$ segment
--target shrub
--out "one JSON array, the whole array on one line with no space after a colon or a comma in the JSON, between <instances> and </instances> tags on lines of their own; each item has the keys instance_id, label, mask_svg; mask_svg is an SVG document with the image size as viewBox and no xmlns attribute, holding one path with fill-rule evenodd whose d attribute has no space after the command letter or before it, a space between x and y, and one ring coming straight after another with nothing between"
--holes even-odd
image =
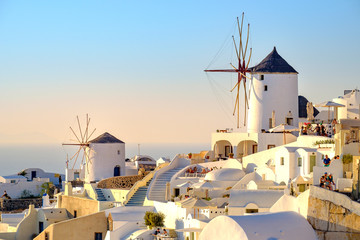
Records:
<instances>
[{"instance_id":1,"label":"shrub","mask_svg":"<svg viewBox=\"0 0 360 240\"><path fill-rule=\"evenodd\" d=\"M313 144L314 146L322 144L335 144L335 141L333 139L329 139L327 140L323 140L315 141Z\"/></svg>"},{"instance_id":2,"label":"shrub","mask_svg":"<svg viewBox=\"0 0 360 240\"><path fill-rule=\"evenodd\" d=\"M349 154L345 154L344 156L343 154L342 160L343 164L348 164L352 162L353 160L353 155Z\"/></svg>"},{"instance_id":3,"label":"shrub","mask_svg":"<svg viewBox=\"0 0 360 240\"><path fill-rule=\"evenodd\" d=\"M145 222L145 225L149 226L150 228L151 229L155 227L162 227L164 226L164 222L165 216L164 214L160 212L158 213L147 211L145 214L144 218Z\"/></svg>"},{"instance_id":4,"label":"shrub","mask_svg":"<svg viewBox=\"0 0 360 240\"><path fill-rule=\"evenodd\" d=\"M25 189L25 190L22 191L20 195L20 199L37 198L36 197L38 196L34 196L30 191Z\"/></svg>"}]
</instances>

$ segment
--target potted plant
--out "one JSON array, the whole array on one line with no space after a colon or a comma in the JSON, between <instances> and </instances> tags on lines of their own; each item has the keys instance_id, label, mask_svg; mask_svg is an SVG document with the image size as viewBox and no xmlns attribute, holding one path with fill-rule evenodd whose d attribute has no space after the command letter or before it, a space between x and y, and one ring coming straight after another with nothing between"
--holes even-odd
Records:
<instances>
[{"instance_id":1,"label":"potted plant","mask_svg":"<svg viewBox=\"0 0 360 240\"><path fill-rule=\"evenodd\" d=\"M191 160L192 156L192 153L189 153L188 155L188 159L189 157Z\"/></svg>"},{"instance_id":2,"label":"potted plant","mask_svg":"<svg viewBox=\"0 0 360 240\"><path fill-rule=\"evenodd\" d=\"M234 153L229 153L229 158L233 158L234 157Z\"/></svg>"}]
</instances>

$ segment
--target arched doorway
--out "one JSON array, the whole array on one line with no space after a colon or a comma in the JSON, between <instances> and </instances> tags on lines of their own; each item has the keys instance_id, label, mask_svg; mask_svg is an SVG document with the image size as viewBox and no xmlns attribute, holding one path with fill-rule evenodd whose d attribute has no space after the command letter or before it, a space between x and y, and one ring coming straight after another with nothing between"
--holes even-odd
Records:
<instances>
[{"instance_id":1,"label":"arched doorway","mask_svg":"<svg viewBox=\"0 0 360 240\"><path fill-rule=\"evenodd\" d=\"M118 165L116 165L114 169L114 178L116 176L120 176L120 166Z\"/></svg>"},{"instance_id":2,"label":"arched doorway","mask_svg":"<svg viewBox=\"0 0 360 240\"><path fill-rule=\"evenodd\" d=\"M241 158L248 155L258 152L258 147L257 142L256 142L252 140L244 140L246 141L241 141L237 146L236 152L236 156L237 158Z\"/></svg>"},{"instance_id":3,"label":"arched doorway","mask_svg":"<svg viewBox=\"0 0 360 240\"><path fill-rule=\"evenodd\" d=\"M233 153L233 148L230 142L225 140L219 140L221 141L217 141L214 146L215 157L221 158L228 157L230 153Z\"/></svg>"}]
</instances>

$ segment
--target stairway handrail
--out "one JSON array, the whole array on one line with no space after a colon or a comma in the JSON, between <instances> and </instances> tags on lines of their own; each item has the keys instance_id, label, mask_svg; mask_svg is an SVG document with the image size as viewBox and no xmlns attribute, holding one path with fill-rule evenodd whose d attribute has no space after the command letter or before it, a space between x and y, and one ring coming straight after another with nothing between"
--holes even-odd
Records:
<instances>
[{"instance_id":1,"label":"stairway handrail","mask_svg":"<svg viewBox=\"0 0 360 240\"><path fill-rule=\"evenodd\" d=\"M155 168L154 170L149 173L142 179L136 182L131 188L127 194L124 203L123 201L123 205L127 204L129 201L138 190L141 187L146 186L147 182L153 177L156 171L160 169L169 165L169 163L163 163Z\"/></svg>"}]
</instances>

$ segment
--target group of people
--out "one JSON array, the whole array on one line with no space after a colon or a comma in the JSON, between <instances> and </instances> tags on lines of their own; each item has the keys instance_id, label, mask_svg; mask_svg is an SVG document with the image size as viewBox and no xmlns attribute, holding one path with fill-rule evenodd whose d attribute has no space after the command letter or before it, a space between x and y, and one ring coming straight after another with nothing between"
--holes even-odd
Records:
<instances>
[{"instance_id":1,"label":"group of people","mask_svg":"<svg viewBox=\"0 0 360 240\"><path fill-rule=\"evenodd\" d=\"M334 190L335 189L335 185L332 174L330 173L325 172L320 179L320 187L325 188L330 190Z\"/></svg>"},{"instance_id":2,"label":"group of people","mask_svg":"<svg viewBox=\"0 0 360 240\"><path fill-rule=\"evenodd\" d=\"M320 136L331 136L335 134L335 125L337 124L337 120L335 119L333 119L330 125L325 126L322 122L317 124L316 125L314 128L312 128L310 123L305 123L304 126L301 127L301 134L304 135L308 135L308 131L313 132L315 135Z\"/></svg>"},{"instance_id":3,"label":"group of people","mask_svg":"<svg viewBox=\"0 0 360 240\"><path fill-rule=\"evenodd\" d=\"M213 168L209 169L208 167L200 169L199 169L195 166L196 167L192 168L191 167L186 170L186 173L198 173L205 174L211 171L213 171Z\"/></svg>"},{"instance_id":4,"label":"group of people","mask_svg":"<svg viewBox=\"0 0 360 240\"><path fill-rule=\"evenodd\" d=\"M167 233L166 229L163 229L163 233L161 233L160 228L157 228L153 234L155 240L156 239L161 239L158 237L164 236L168 236L168 231Z\"/></svg>"}]
</instances>

